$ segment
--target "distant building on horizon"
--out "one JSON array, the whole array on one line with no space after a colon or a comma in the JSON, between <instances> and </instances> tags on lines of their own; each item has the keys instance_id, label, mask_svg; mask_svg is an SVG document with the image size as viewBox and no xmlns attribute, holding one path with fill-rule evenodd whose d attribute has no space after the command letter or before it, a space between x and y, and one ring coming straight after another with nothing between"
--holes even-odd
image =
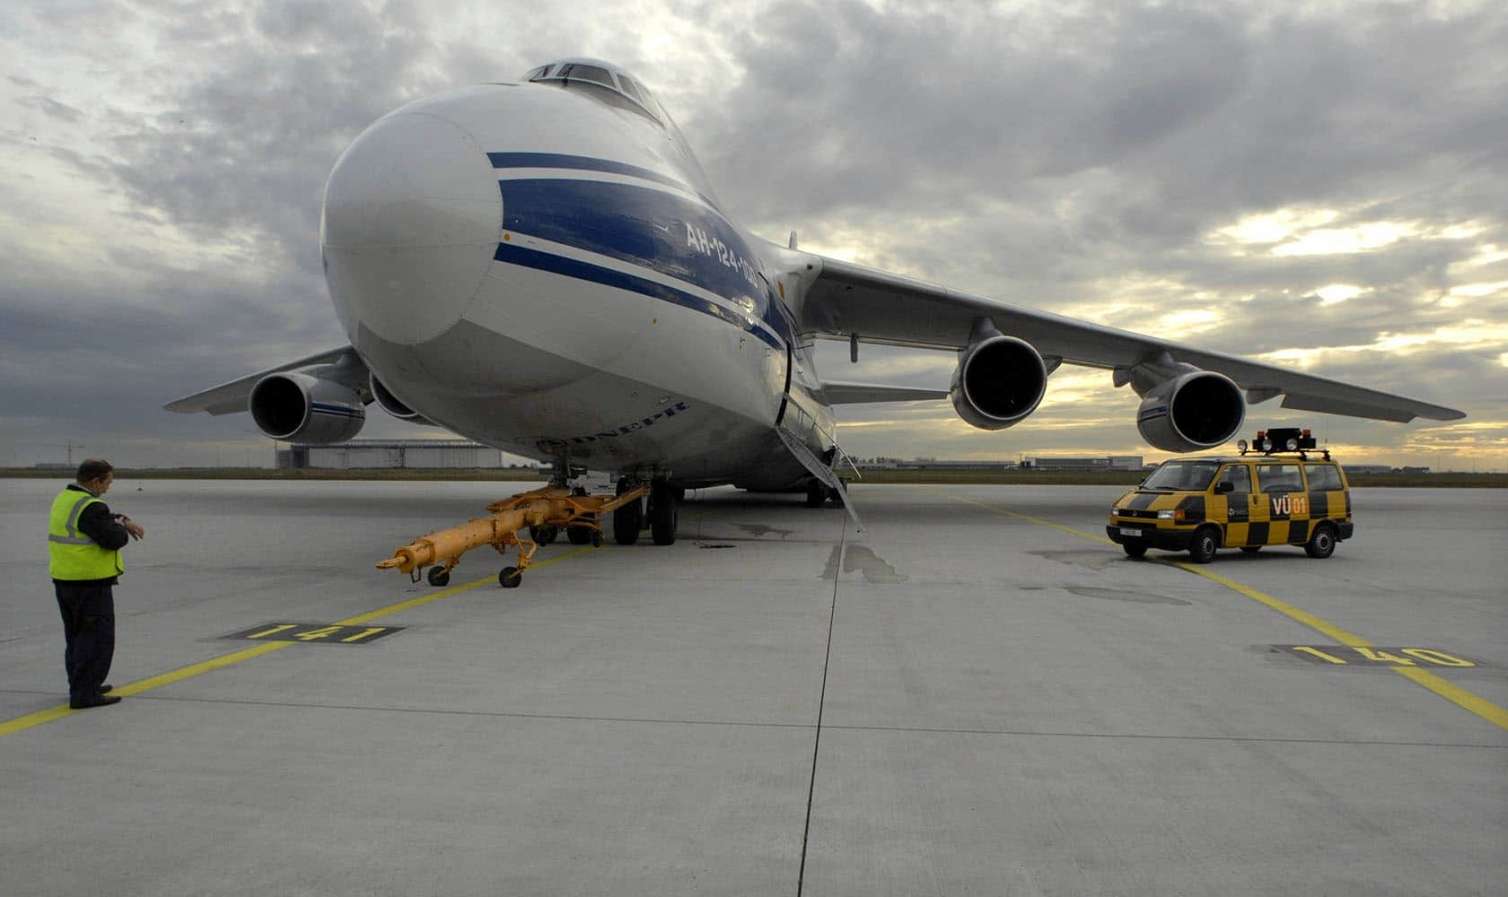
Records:
<instances>
[{"instance_id":1,"label":"distant building on horizon","mask_svg":"<svg viewBox=\"0 0 1508 897\"><path fill-rule=\"evenodd\" d=\"M1141 470L1144 466L1142 456L1126 456L1069 457L1037 456L1024 457L1021 463L1022 468L1042 470Z\"/></svg>"},{"instance_id":2,"label":"distant building on horizon","mask_svg":"<svg viewBox=\"0 0 1508 897\"><path fill-rule=\"evenodd\" d=\"M330 445L291 445L276 447L276 468L281 469L493 469L506 467L501 450L467 440L353 440L345 443Z\"/></svg>"}]
</instances>

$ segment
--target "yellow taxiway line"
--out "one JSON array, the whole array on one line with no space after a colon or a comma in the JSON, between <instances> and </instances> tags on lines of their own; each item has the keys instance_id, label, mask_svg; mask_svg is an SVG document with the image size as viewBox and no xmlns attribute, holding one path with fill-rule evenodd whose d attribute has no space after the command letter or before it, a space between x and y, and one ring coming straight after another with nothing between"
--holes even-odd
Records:
<instances>
[{"instance_id":1,"label":"yellow taxiway line","mask_svg":"<svg viewBox=\"0 0 1508 897\"><path fill-rule=\"evenodd\" d=\"M1320 617L1270 595L1189 562L1153 559L1203 577L1267 607L1344 645L1354 648L1373 648L1371 642ZM1430 671L1411 667L1390 666L1389 669L1499 727L1508 730L1508 711ZM1116 544L1104 536L1067 526L1042 518L972 499L950 496L956 500L976 505L994 513L1013 517L1054 529L1095 542L1110 545Z\"/></svg>"},{"instance_id":2,"label":"yellow taxiway line","mask_svg":"<svg viewBox=\"0 0 1508 897\"><path fill-rule=\"evenodd\" d=\"M292 646L295 642L281 641L264 643L148 678L135 681L113 689L109 694L126 697L160 688L216 670L232 666ZM475 589L498 579L494 575L440 590L337 621L338 625L353 626L395 615ZM65 703L0 723L0 738L78 713ZM568 551L555 557L530 564L530 572L593 550L589 546Z\"/></svg>"}]
</instances>

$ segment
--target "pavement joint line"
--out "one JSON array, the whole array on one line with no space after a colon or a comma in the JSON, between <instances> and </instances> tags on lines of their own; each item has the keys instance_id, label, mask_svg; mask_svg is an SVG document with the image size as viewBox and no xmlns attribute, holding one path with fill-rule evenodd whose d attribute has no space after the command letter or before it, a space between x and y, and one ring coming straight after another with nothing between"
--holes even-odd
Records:
<instances>
[{"instance_id":1,"label":"pavement joint line","mask_svg":"<svg viewBox=\"0 0 1508 897\"><path fill-rule=\"evenodd\" d=\"M823 723L823 729L836 731L899 734L973 735L999 737L1296 744L1362 747L1443 748L1508 751L1508 744L1391 741L1385 740L1302 738L1267 736L1155 734L1151 733L1045 731L949 727L895 726ZM308 702L154 695L145 695L141 700L158 702L277 707L323 711L341 711L556 721L814 730L815 723L798 723L557 714L344 704L324 704ZM0 694L46 695L53 692L37 689L0 689Z\"/></svg>"},{"instance_id":2,"label":"pavement joint line","mask_svg":"<svg viewBox=\"0 0 1508 897\"><path fill-rule=\"evenodd\" d=\"M128 697L241 663L297 644L291 641L264 643L123 685L112 690L110 695ZM497 579L494 575L441 590L336 621L338 625L355 625L398 614L473 590ZM0 737L18 733L78 713L65 703L0 722ZM583 547L531 564L530 569L536 569L571 558L594 549L590 547Z\"/></svg>"},{"instance_id":3,"label":"pavement joint line","mask_svg":"<svg viewBox=\"0 0 1508 897\"><path fill-rule=\"evenodd\" d=\"M1309 628L1352 648L1370 648L1374 645L1369 641L1289 603L1190 562L1155 558L1154 562L1180 569L1207 579L1265 606ZM1430 671L1411 667L1389 666L1390 670L1504 730L1508 730L1508 711ZM969 498L950 496L956 500L976 505L992 512L1022 519L1092 541L1107 544L1115 544L1108 538L1041 518Z\"/></svg>"},{"instance_id":4,"label":"pavement joint line","mask_svg":"<svg viewBox=\"0 0 1508 897\"><path fill-rule=\"evenodd\" d=\"M310 702L152 695L142 699L150 701L276 707L329 711L333 710L342 711L497 718L619 723L769 728L801 730L814 730L817 726L813 723L764 722L731 720L603 716L579 714L555 714L508 711L496 711L347 704L326 704Z\"/></svg>"},{"instance_id":5,"label":"pavement joint line","mask_svg":"<svg viewBox=\"0 0 1508 897\"><path fill-rule=\"evenodd\" d=\"M846 546L848 519L844 516L838 546L838 555L840 562L835 570L826 643L822 681L813 750L813 755L802 841L801 855L798 870L797 897L802 897L804 886L804 873L807 856L822 730L825 695L830 666L832 639L835 626L836 604L840 582L842 578L841 559Z\"/></svg>"}]
</instances>

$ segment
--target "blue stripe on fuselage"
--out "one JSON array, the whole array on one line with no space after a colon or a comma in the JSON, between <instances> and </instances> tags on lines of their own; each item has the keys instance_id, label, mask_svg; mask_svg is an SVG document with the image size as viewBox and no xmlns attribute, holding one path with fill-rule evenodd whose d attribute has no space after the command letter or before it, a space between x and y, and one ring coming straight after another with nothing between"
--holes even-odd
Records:
<instances>
[{"instance_id":1,"label":"blue stripe on fuselage","mask_svg":"<svg viewBox=\"0 0 1508 897\"><path fill-rule=\"evenodd\" d=\"M592 157L550 153L508 153L496 152L487 154L494 169L521 168L548 168L598 171L635 177L675 187L698 196L710 206L714 204L691 186L678 179L652 170L626 163Z\"/></svg>"},{"instance_id":2,"label":"blue stripe on fuselage","mask_svg":"<svg viewBox=\"0 0 1508 897\"><path fill-rule=\"evenodd\" d=\"M496 261L519 265L635 292L711 315L750 333L775 349L784 349L779 338L763 328L742 318L734 312L699 296L644 278L585 262L504 242L499 244L495 254Z\"/></svg>"},{"instance_id":3,"label":"blue stripe on fuselage","mask_svg":"<svg viewBox=\"0 0 1508 897\"><path fill-rule=\"evenodd\" d=\"M500 181L505 216L503 229L564 244L641 266L707 290L750 312L786 341L794 341L788 319L777 307L779 300L755 268L756 260L736 231L717 213L693 201L660 190L621 183L561 179L533 178Z\"/></svg>"}]
</instances>

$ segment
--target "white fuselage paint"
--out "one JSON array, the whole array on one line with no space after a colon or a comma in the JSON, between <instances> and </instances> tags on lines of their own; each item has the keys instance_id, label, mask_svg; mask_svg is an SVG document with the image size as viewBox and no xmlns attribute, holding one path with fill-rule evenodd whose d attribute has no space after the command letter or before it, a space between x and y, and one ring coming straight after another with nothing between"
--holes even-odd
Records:
<instances>
[{"instance_id":1,"label":"white fuselage paint","mask_svg":"<svg viewBox=\"0 0 1508 897\"><path fill-rule=\"evenodd\" d=\"M725 217L679 132L599 90L544 84L498 84L460 90L405 106L375 123L340 157L326 188L321 244L330 294L351 343L390 391L424 417L470 438L522 455L693 484L732 482L757 488L790 488L804 473L773 435L778 418L819 454L833 448L831 409L810 394L818 385L809 347L800 346L784 303L797 301L805 283L799 255L749 235Z\"/></svg>"}]
</instances>

